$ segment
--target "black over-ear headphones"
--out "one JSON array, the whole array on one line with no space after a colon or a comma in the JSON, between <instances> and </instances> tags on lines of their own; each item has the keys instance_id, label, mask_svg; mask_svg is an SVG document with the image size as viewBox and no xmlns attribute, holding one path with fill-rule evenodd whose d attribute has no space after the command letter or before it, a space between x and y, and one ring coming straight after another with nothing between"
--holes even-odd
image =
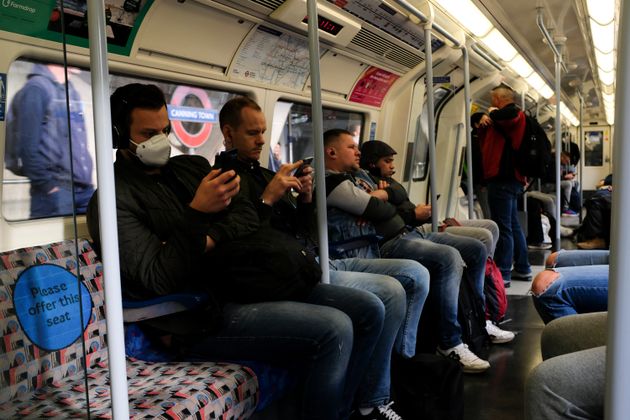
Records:
<instances>
[{"instance_id":1,"label":"black over-ear headphones","mask_svg":"<svg viewBox=\"0 0 630 420\"><path fill-rule=\"evenodd\" d=\"M129 147L130 133L129 134L130 115L134 98L141 90L143 86L142 84L135 83L119 87L110 97L110 103L112 122L112 138L113 148L118 149L125 149Z\"/></svg>"}]
</instances>

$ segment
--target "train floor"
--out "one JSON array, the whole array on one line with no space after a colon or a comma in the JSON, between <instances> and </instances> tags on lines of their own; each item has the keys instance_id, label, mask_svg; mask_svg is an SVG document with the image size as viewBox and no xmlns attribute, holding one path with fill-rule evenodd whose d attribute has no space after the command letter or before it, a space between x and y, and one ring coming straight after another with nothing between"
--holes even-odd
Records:
<instances>
[{"instance_id":1,"label":"train floor","mask_svg":"<svg viewBox=\"0 0 630 420\"><path fill-rule=\"evenodd\" d=\"M508 308L504 322L500 327L517 333L515 340L510 343L492 346L489 357L491 368L482 375L464 375L464 420L489 420L504 419L519 420L524 418L524 385L529 371L542 361L540 350L540 338L544 325L535 309L529 291L532 282L512 280L510 288L506 289L508 296ZM552 251L529 250L529 258L534 276L544 269L544 261ZM575 240L562 238L561 248L567 250L576 249Z\"/></svg>"},{"instance_id":2,"label":"train floor","mask_svg":"<svg viewBox=\"0 0 630 420\"><path fill-rule=\"evenodd\" d=\"M513 331L517 334L513 342L499 345L493 345L488 359L491 364L490 369L482 374L476 375L464 374L464 420L486 420L507 419L516 420L523 419L523 393L525 380L530 370L541 362L540 347L540 336L544 325L534 308L531 296L511 294L508 298L508 309L505 322L500 327Z\"/></svg>"}]
</instances>

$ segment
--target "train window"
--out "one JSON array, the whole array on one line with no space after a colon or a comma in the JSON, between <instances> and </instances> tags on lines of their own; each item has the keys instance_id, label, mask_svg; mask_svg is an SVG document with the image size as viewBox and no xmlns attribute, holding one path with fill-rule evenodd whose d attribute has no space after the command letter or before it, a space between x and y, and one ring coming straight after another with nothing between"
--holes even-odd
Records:
<instances>
[{"instance_id":1,"label":"train window","mask_svg":"<svg viewBox=\"0 0 630 420\"><path fill-rule=\"evenodd\" d=\"M5 128L5 152L3 174L2 214L7 221L15 221L69 215L73 213L73 191L74 195L74 208L79 214L84 212L96 185L92 100L89 70L68 66L68 99L66 103L66 88L64 67L56 64L19 59L11 64L7 77L7 112ZM154 83L165 93L173 129L170 136L173 154L200 154L212 163L215 155L224 148L218 121L218 110L236 93L207 89L163 81L151 80L121 75L111 75L111 90L129 83Z\"/></svg>"},{"instance_id":2,"label":"train window","mask_svg":"<svg viewBox=\"0 0 630 420\"><path fill-rule=\"evenodd\" d=\"M63 66L50 63L41 63L24 60L16 60L10 65L7 77L7 111L5 127L5 147L2 204L3 217L7 220L20 220L73 214L73 182L76 206L79 213L84 211L95 187L95 176L91 89L89 72L75 67L67 67L68 82L66 87L66 74Z\"/></svg>"},{"instance_id":3,"label":"train window","mask_svg":"<svg viewBox=\"0 0 630 420\"><path fill-rule=\"evenodd\" d=\"M421 181L426 179L428 172L429 146L428 139L428 113L426 112L426 98L422 107L422 111L416 116L414 135L410 142L408 143L407 148L405 167L403 175L403 180L408 181L411 175L412 181ZM436 87L434 90L434 110L437 111L449 97L451 90L443 87ZM414 145L415 147L415 156L414 153ZM423 83L424 79L420 79Z\"/></svg>"},{"instance_id":4,"label":"train window","mask_svg":"<svg viewBox=\"0 0 630 420\"><path fill-rule=\"evenodd\" d=\"M308 156L313 156L314 150L312 138L312 128L311 105L284 101L277 101L274 111L270 145L269 168L276 171L281 164L295 161ZM364 115L360 113L328 108L323 108L323 127L324 131L335 128L346 129L352 133L357 144L361 137L364 120Z\"/></svg>"}]
</instances>

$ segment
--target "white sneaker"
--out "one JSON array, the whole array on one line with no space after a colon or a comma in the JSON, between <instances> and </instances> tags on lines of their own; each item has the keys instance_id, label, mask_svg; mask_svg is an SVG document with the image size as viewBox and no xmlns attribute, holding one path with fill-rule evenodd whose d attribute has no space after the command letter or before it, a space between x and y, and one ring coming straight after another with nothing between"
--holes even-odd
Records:
<instances>
[{"instance_id":1,"label":"white sneaker","mask_svg":"<svg viewBox=\"0 0 630 420\"><path fill-rule=\"evenodd\" d=\"M395 403L392 401L385 405L378 406L375 411L379 412L375 418L378 420L382 419L385 420L403 420L401 416L396 413L391 407Z\"/></svg>"},{"instance_id":2,"label":"white sneaker","mask_svg":"<svg viewBox=\"0 0 630 420\"><path fill-rule=\"evenodd\" d=\"M502 330L491 321L487 319L486 324L486 331L487 331L492 343L495 344L506 343L511 341L515 338L515 334L510 331Z\"/></svg>"},{"instance_id":3,"label":"white sneaker","mask_svg":"<svg viewBox=\"0 0 630 420\"><path fill-rule=\"evenodd\" d=\"M436 353L445 357L451 358L458 361L462 366L464 373L480 373L488 369L490 366L489 362L482 359L469 350L467 345L462 343L452 348L445 350L438 348Z\"/></svg>"}]
</instances>

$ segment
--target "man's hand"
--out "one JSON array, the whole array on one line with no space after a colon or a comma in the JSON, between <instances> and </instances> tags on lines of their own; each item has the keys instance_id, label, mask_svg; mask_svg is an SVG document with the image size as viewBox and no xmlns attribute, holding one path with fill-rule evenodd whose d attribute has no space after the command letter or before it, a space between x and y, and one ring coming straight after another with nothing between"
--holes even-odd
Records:
<instances>
[{"instance_id":1,"label":"man's hand","mask_svg":"<svg viewBox=\"0 0 630 420\"><path fill-rule=\"evenodd\" d=\"M230 203L232 198L238 193L240 186L240 179L233 170L221 173L220 169L214 169L200 183L190 204L190 208L206 213L215 213L225 209Z\"/></svg>"},{"instance_id":2,"label":"man's hand","mask_svg":"<svg viewBox=\"0 0 630 420\"><path fill-rule=\"evenodd\" d=\"M306 166L302 172L302 176L297 178L301 185L301 187L298 191L299 193L299 198L302 202L307 203L312 202L313 182L312 174L314 171L311 166ZM301 164L302 160L298 162L295 162Z\"/></svg>"},{"instance_id":3,"label":"man's hand","mask_svg":"<svg viewBox=\"0 0 630 420\"><path fill-rule=\"evenodd\" d=\"M383 189L379 189L369 193L369 195L380 199L384 201L388 201L389 197L388 193Z\"/></svg>"},{"instance_id":4,"label":"man's hand","mask_svg":"<svg viewBox=\"0 0 630 420\"><path fill-rule=\"evenodd\" d=\"M478 124L480 128L481 127L486 127L492 125L493 121L492 120L489 116L484 114L481 118ZM490 113L490 109L494 110L498 108L490 108L489 111Z\"/></svg>"},{"instance_id":5,"label":"man's hand","mask_svg":"<svg viewBox=\"0 0 630 420\"><path fill-rule=\"evenodd\" d=\"M431 205L417 205L415 208L415 217L417 221L425 221L431 218L431 212L432 210Z\"/></svg>"},{"instance_id":6,"label":"man's hand","mask_svg":"<svg viewBox=\"0 0 630 420\"><path fill-rule=\"evenodd\" d=\"M272 205L282 198L282 197L288 190L292 188L301 193L302 187L300 180L292 175L293 171L301 165L302 161L297 162L292 164L283 164L264 190L261 197L267 204ZM312 180L310 189L312 189Z\"/></svg>"},{"instance_id":7,"label":"man's hand","mask_svg":"<svg viewBox=\"0 0 630 420\"><path fill-rule=\"evenodd\" d=\"M389 183L384 180L380 180L378 183L378 188L379 190L383 190L389 187L390 185Z\"/></svg>"},{"instance_id":8,"label":"man's hand","mask_svg":"<svg viewBox=\"0 0 630 420\"><path fill-rule=\"evenodd\" d=\"M566 180L573 180L575 176L573 173L568 173L566 174L565 174L563 178Z\"/></svg>"}]
</instances>

